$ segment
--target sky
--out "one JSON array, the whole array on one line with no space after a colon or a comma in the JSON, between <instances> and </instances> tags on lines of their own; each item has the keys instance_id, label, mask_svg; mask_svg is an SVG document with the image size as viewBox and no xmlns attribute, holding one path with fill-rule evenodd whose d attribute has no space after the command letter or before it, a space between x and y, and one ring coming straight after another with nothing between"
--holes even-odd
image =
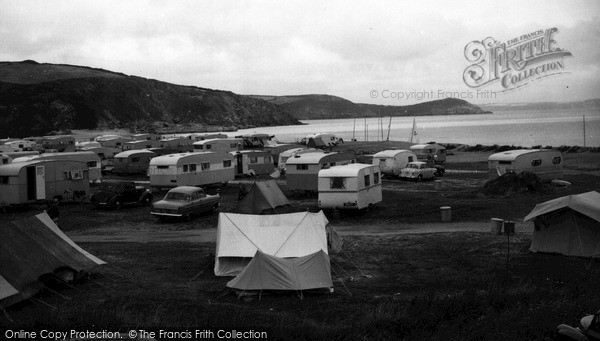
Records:
<instances>
[{"instance_id":1,"label":"sky","mask_svg":"<svg viewBox=\"0 0 600 341\"><path fill-rule=\"evenodd\" d=\"M0 0L0 61L19 61L29 59L42 63L82 65L179 84L232 91L241 94L278 95L326 94L345 98L354 102L390 105L403 105L451 97L464 99L477 104L496 103L576 101L600 97L600 1L423 1L170 1ZM465 56L465 47L471 42L491 37L501 43L526 34L555 27L559 30L553 34L554 46L570 52L572 56L553 60L562 62L561 73L537 79L529 84L503 92L499 82L480 88L472 88L466 85L462 75L472 63Z\"/></svg>"}]
</instances>

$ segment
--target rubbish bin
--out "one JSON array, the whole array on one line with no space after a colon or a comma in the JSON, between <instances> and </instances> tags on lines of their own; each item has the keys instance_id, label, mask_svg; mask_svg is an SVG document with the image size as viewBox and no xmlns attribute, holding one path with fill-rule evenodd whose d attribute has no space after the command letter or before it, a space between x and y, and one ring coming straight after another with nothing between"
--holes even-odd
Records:
<instances>
[{"instance_id":1,"label":"rubbish bin","mask_svg":"<svg viewBox=\"0 0 600 341\"><path fill-rule=\"evenodd\" d=\"M498 235L502 233L502 229L504 221L503 219L497 218L491 218L490 223L491 234L493 234Z\"/></svg>"},{"instance_id":2,"label":"rubbish bin","mask_svg":"<svg viewBox=\"0 0 600 341\"><path fill-rule=\"evenodd\" d=\"M515 232L515 222L513 221L504 221L503 226L504 224L504 233L508 235L516 233Z\"/></svg>"},{"instance_id":3,"label":"rubbish bin","mask_svg":"<svg viewBox=\"0 0 600 341\"><path fill-rule=\"evenodd\" d=\"M441 221L444 222L450 222L451 220L451 207L449 206L442 206L441 208L440 206L441 216Z\"/></svg>"}]
</instances>

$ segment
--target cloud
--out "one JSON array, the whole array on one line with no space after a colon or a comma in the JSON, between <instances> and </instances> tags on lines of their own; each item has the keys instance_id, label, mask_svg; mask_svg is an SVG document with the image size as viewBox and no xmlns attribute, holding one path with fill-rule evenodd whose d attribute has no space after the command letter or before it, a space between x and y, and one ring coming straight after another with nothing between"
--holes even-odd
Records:
<instances>
[{"instance_id":1,"label":"cloud","mask_svg":"<svg viewBox=\"0 0 600 341\"><path fill-rule=\"evenodd\" d=\"M242 1L230 2L208 1L93 1L89 0L17 1L0 0L0 60L34 59L40 62L86 65L176 83L229 90L240 93L275 94L329 93L360 102L371 102L369 90L381 88L416 90L425 89L463 90L462 72L468 64L462 55L465 44L490 36L505 40L542 28L559 27L558 41L575 54L567 63L570 73L566 80L582 90L572 96L585 96L587 89L598 89L598 66L600 47L592 42L599 34L600 1L582 1L567 3L560 1L528 2L513 0L500 2L462 1L447 2L423 0L416 2L380 1L376 2L321 1ZM544 96L544 91L531 89L513 97ZM551 81L537 88L554 87Z\"/></svg>"}]
</instances>

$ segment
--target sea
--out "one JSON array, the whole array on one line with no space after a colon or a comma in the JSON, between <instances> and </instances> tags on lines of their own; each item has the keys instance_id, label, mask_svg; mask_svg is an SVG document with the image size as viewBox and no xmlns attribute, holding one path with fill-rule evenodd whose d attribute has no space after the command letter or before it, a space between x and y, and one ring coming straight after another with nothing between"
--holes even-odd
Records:
<instances>
[{"instance_id":1,"label":"sea","mask_svg":"<svg viewBox=\"0 0 600 341\"><path fill-rule=\"evenodd\" d=\"M600 147L600 109L552 109L550 110L508 110L496 111L491 114L402 117L363 118L310 120L302 120L303 125L262 127L240 130L229 135L239 135L249 133L267 133L275 136L276 140L283 142L296 142L312 133L332 133L346 141L353 139L360 141L410 141L412 135L414 144L431 142L476 145L503 145L529 147L540 145L544 147L575 146ZM413 124L416 128L413 135Z\"/></svg>"}]
</instances>

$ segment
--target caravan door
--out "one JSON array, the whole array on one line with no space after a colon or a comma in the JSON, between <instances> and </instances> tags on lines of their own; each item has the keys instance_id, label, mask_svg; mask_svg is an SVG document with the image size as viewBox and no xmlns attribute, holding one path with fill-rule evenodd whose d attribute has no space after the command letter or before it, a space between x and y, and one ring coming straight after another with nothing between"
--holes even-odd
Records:
<instances>
[{"instance_id":1,"label":"caravan door","mask_svg":"<svg viewBox=\"0 0 600 341\"><path fill-rule=\"evenodd\" d=\"M45 170L44 166L36 166L36 199L40 200L42 199L46 199L45 182Z\"/></svg>"}]
</instances>

